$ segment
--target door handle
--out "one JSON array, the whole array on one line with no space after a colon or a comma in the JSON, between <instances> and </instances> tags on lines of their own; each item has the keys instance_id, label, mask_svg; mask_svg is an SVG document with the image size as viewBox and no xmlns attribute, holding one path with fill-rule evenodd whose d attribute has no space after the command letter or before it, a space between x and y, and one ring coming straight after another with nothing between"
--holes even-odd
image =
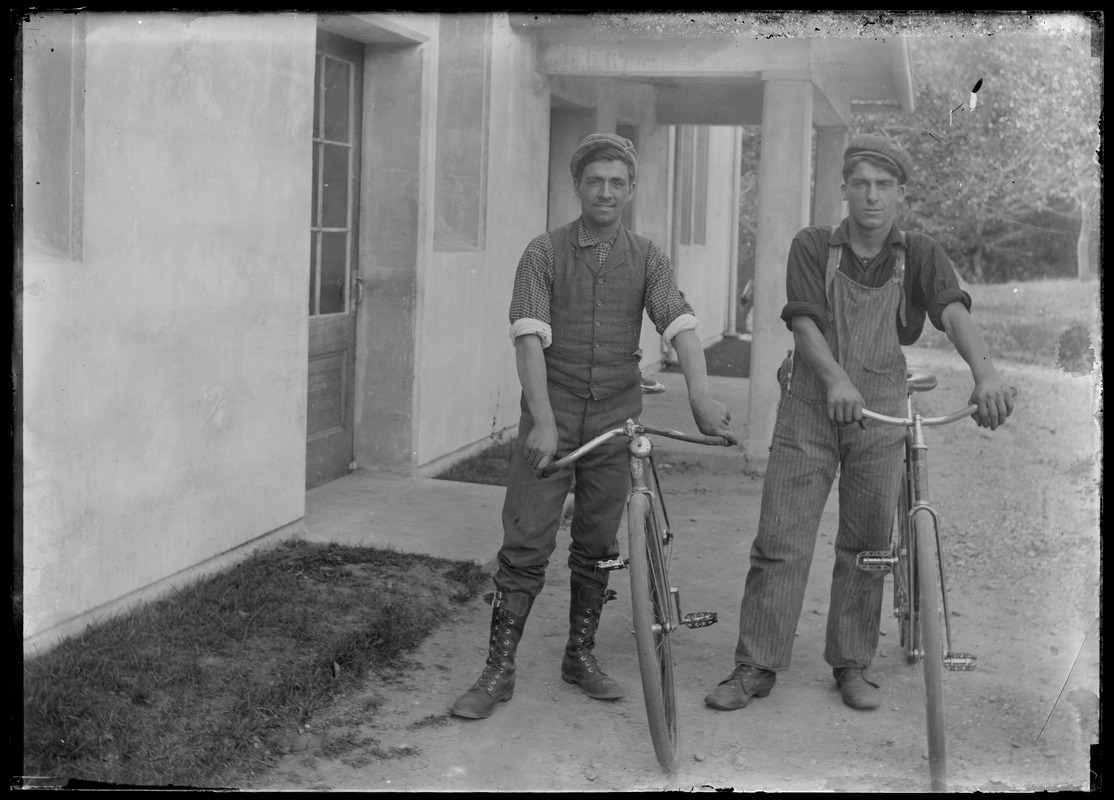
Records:
<instances>
[{"instance_id":1,"label":"door handle","mask_svg":"<svg viewBox=\"0 0 1114 800\"><path fill-rule=\"evenodd\" d=\"M354 283L356 290L356 304L357 306L361 304L363 300L364 283L364 279L358 275L354 275Z\"/></svg>"}]
</instances>

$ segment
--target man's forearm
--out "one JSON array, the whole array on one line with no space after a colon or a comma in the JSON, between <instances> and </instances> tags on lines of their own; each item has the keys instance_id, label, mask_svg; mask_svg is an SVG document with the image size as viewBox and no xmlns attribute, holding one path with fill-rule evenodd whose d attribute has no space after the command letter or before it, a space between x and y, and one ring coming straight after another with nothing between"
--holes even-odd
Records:
<instances>
[{"instance_id":1,"label":"man's forearm","mask_svg":"<svg viewBox=\"0 0 1114 800\"><path fill-rule=\"evenodd\" d=\"M976 383L997 378L997 371L981 333L964 305L958 301L948 305L941 316L945 332L957 351L969 366Z\"/></svg>"},{"instance_id":2,"label":"man's forearm","mask_svg":"<svg viewBox=\"0 0 1114 800\"><path fill-rule=\"evenodd\" d=\"M515 339L516 365L520 382L528 407L536 425L554 425L554 418L549 398L546 367L541 340L537 335L527 334Z\"/></svg>"},{"instance_id":3,"label":"man's forearm","mask_svg":"<svg viewBox=\"0 0 1114 800\"><path fill-rule=\"evenodd\" d=\"M679 332L673 338L672 343L676 351L681 368L685 378L690 399L694 397L706 397L709 393L706 359L703 347L695 331L690 329Z\"/></svg>"},{"instance_id":4,"label":"man's forearm","mask_svg":"<svg viewBox=\"0 0 1114 800\"><path fill-rule=\"evenodd\" d=\"M792 323L795 347L805 361L819 376L824 384L828 388L841 381L850 381L849 377L833 355L828 344L816 323L810 316L793 316Z\"/></svg>"}]
</instances>

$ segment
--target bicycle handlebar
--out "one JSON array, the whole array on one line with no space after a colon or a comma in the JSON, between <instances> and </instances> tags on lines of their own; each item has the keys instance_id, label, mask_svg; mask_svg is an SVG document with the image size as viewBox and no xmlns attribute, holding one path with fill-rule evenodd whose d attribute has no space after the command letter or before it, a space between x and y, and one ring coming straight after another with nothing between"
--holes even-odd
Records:
<instances>
[{"instance_id":1,"label":"bicycle handlebar","mask_svg":"<svg viewBox=\"0 0 1114 800\"><path fill-rule=\"evenodd\" d=\"M542 477L548 477L572 463L587 453L604 443L619 436L629 435L626 428L617 428L599 435L567 455L547 465L542 471ZM663 436L674 439L709 446L727 446L731 444L725 437L691 434L664 428L659 428L638 423L633 426L634 435L647 434Z\"/></svg>"},{"instance_id":2,"label":"bicycle handlebar","mask_svg":"<svg viewBox=\"0 0 1114 800\"><path fill-rule=\"evenodd\" d=\"M966 408L941 417L922 417L922 425L931 427L950 423L969 416L978 410L978 406L973 404ZM862 413L865 418L885 424L908 427L914 424L913 418L898 418L885 415L863 408Z\"/></svg>"},{"instance_id":3,"label":"bicycle handlebar","mask_svg":"<svg viewBox=\"0 0 1114 800\"><path fill-rule=\"evenodd\" d=\"M972 404L965 408L940 417L921 417L921 425L928 427L937 426L951 423L972 415L978 410L978 405ZM885 424L907 427L914 425L914 418L898 418L885 415L863 408L862 413L865 418ZM1011 387L1011 394L1016 398L1017 392L1016 387Z\"/></svg>"}]
</instances>

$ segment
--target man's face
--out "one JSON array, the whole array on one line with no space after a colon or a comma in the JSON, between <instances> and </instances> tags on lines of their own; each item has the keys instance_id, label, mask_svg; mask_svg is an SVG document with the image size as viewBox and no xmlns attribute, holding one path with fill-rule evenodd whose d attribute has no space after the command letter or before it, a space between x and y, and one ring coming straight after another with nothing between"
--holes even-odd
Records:
<instances>
[{"instance_id":1,"label":"man's face","mask_svg":"<svg viewBox=\"0 0 1114 800\"><path fill-rule=\"evenodd\" d=\"M842 185L842 199L848 203L848 211L853 222L860 228L867 231L888 230L896 218L898 208L905 195L905 185L899 185L895 176L885 170L866 161L860 161Z\"/></svg>"},{"instance_id":2,"label":"man's face","mask_svg":"<svg viewBox=\"0 0 1114 800\"><path fill-rule=\"evenodd\" d=\"M618 222L625 206L633 196L634 186L630 179L627 164L619 160L592 162L584 167L579 181L575 186L575 192L581 202L583 217L598 227L605 228Z\"/></svg>"}]
</instances>

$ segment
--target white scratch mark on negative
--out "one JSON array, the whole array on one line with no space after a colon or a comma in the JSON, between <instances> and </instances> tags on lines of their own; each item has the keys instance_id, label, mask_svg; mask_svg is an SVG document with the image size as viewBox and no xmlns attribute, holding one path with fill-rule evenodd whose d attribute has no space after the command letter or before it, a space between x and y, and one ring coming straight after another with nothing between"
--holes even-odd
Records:
<instances>
[{"instance_id":1,"label":"white scratch mark on negative","mask_svg":"<svg viewBox=\"0 0 1114 800\"><path fill-rule=\"evenodd\" d=\"M203 413L203 419L199 422L198 428L210 423L213 427L220 428L223 420L225 405L222 388L213 386L202 388L200 402Z\"/></svg>"}]
</instances>

